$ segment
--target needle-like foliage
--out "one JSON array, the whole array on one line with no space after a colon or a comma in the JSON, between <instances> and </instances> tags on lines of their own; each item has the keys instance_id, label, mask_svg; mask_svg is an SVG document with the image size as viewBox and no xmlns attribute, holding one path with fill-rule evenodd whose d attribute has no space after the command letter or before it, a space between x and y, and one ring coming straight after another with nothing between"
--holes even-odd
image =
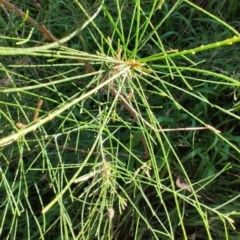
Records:
<instances>
[{"instance_id":1,"label":"needle-like foliage","mask_svg":"<svg viewBox=\"0 0 240 240\"><path fill-rule=\"evenodd\" d=\"M238 22L240 4L235 1L142 0L90 1L84 0L64 1L26 0L12 1L0 0L0 85L0 239L62 239L66 240L121 239L164 239L239 239L240 211L239 198L240 150L239 83L240 70L238 65L240 36Z\"/></svg>"}]
</instances>

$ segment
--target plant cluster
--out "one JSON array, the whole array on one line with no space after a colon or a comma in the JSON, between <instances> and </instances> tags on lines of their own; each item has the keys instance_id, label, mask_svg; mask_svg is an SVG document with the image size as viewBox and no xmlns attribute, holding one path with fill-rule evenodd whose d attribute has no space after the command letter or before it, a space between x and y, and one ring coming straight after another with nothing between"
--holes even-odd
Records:
<instances>
[{"instance_id":1,"label":"plant cluster","mask_svg":"<svg viewBox=\"0 0 240 240\"><path fill-rule=\"evenodd\" d=\"M239 47L240 37L238 19L240 4L236 1L144 0L140 1L120 0L113 1L101 0L90 1L84 0L64 1L50 0L22 0L14 1L0 0L0 177L0 239L62 239L66 240L89 239L173 239L239 239L240 226L239 184L240 180L240 118Z\"/></svg>"}]
</instances>

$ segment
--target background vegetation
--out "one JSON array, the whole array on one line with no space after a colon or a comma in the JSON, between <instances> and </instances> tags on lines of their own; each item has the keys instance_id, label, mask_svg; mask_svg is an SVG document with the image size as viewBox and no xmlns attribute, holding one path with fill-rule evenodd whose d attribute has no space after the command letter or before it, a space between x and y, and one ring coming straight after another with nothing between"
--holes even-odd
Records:
<instances>
[{"instance_id":1,"label":"background vegetation","mask_svg":"<svg viewBox=\"0 0 240 240\"><path fill-rule=\"evenodd\" d=\"M10 1L0 0L0 85L0 233L1 239L143 239L239 239L240 221L239 185L240 181L240 105L239 28L240 2L233 0L198 0L138 0L94 1L24 0Z\"/></svg>"}]
</instances>

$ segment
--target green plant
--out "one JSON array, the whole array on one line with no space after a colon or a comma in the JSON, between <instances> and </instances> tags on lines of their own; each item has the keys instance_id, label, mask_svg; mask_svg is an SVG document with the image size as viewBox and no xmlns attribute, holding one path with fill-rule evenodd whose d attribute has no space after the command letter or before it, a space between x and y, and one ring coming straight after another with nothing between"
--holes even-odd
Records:
<instances>
[{"instance_id":1,"label":"green plant","mask_svg":"<svg viewBox=\"0 0 240 240\"><path fill-rule=\"evenodd\" d=\"M218 10L211 15L207 9L217 5L215 0L208 6L198 5L186 0L170 1L75 1L69 4L64 1L45 1L41 4L29 5L27 1L20 1L13 12L9 2L0 0L5 14L0 23L8 30L0 37L1 73L0 105L1 189L1 212L0 235L7 239L164 239L237 239L239 219L239 131L239 110L238 101L239 91L238 66L235 62L240 33L225 21L232 20L218 15ZM36 26L33 18L42 24ZM47 44L43 40L52 41Z\"/></svg>"}]
</instances>

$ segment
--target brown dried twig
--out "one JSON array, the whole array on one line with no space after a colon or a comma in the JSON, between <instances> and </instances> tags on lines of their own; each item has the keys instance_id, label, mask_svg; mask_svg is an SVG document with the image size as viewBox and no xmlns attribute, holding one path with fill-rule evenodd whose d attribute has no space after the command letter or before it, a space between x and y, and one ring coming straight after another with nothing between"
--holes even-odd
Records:
<instances>
[{"instance_id":1,"label":"brown dried twig","mask_svg":"<svg viewBox=\"0 0 240 240\"><path fill-rule=\"evenodd\" d=\"M40 98L37 104L37 107L34 114L33 119L33 121L36 121L38 118L40 108L41 109L43 102L42 98L41 100Z\"/></svg>"},{"instance_id":2,"label":"brown dried twig","mask_svg":"<svg viewBox=\"0 0 240 240\"><path fill-rule=\"evenodd\" d=\"M50 30L49 30L43 25L38 24L34 19L27 15L27 17L26 14L27 13L25 13L15 5L10 3L9 1L4 0L0 0L0 4L1 4L5 7L11 11L15 13L23 19L26 17L26 20L26 21L32 25L41 32L43 33L45 39L47 39L53 42L55 42L59 40L52 34Z\"/></svg>"},{"instance_id":3,"label":"brown dried twig","mask_svg":"<svg viewBox=\"0 0 240 240\"><path fill-rule=\"evenodd\" d=\"M163 132L182 131L186 131L205 130L212 130L217 133L220 133L220 131L216 129L209 125L207 125L203 127L190 127L182 128L164 129L157 129L154 127L137 112L129 103L124 97L124 96L117 92L117 90L112 86L110 86L110 90L111 94L115 97L117 96L118 98L124 106L127 109L134 120L139 120L148 127L152 130L158 132Z\"/></svg>"}]
</instances>

